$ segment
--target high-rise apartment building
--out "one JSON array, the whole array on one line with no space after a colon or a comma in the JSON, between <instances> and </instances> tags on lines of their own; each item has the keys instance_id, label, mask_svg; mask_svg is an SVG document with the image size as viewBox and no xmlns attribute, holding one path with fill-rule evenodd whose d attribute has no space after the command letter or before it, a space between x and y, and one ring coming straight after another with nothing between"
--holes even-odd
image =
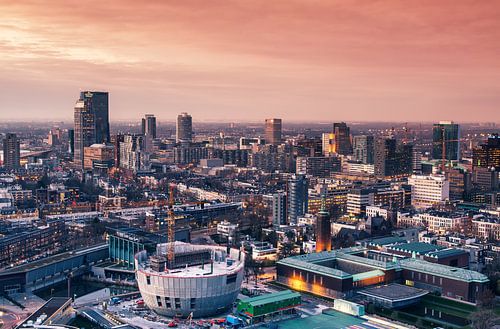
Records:
<instances>
[{"instance_id":1,"label":"high-rise apartment building","mask_svg":"<svg viewBox=\"0 0 500 329\"><path fill-rule=\"evenodd\" d=\"M287 217L287 212L286 214L287 207L286 194L281 192L282 193L276 193L272 195L272 221L274 226L278 226L287 224L286 223Z\"/></svg>"},{"instance_id":2,"label":"high-rise apartment building","mask_svg":"<svg viewBox=\"0 0 500 329\"><path fill-rule=\"evenodd\" d=\"M365 164L374 164L374 137L370 135L359 135L353 137L353 156L355 160L361 162Z\"/></svg>"},{"instance_id":3,"label":"high-rise apartment building","mask_svg":"<svg viewBox=\"0 0 500 329\"><path fill-rule=\"evenodd\" d=\"M333 123L333 133L335 136L336 150L338 154L343 155L348 155L352 154L352 146L351 142L350 129L345 122Z\"/></svg>"},{"instance_id":4,"label":"high-rise apartment building","mask_svg":"<svg viewBox=\"0 0 500 329\"><path fill-rule=\"evenodd\" d=\"M271 144L276 145L281 143L282 139L282 120L280 119L273 118L271 119L266 119L265 122L265 140L267 144Z\"/></svg>"},{"instance_id":5,"label":"high-rise apartment building","mask_svg":"<svg viewBox=\"0 0 500 329\"><path fill-rule=\"evenodd\" d=\"M74 111L74 161L77 166L83 169L84 159L84 148L96 144L108 143L110 141L109 120L109 109L108 92L82 91L76 103Z\"/></svg>"},{"instance_id":6,"label":"high-rise apartment building","mask_svg":"<svg viewBox=\"0 0 500 329\"><path fill-rule=\"evenodd\" d=\"M192 116L185 112L182 113L177 116L176 129L176 141L179 143L184 142L188 142L188 143L192 142Z\"/></svg>"},{"instance_id":7,"label":"high-rise apartment building","mask_svg":"<svg viewBox=\"0 0 500 329\"><path fill-rule=\"evenodd\" d=\"M16 169L20 167L20 143L18 138L16 134L11 133L7 133L3 141L3 164L6 170L11 170Z\"/></svg>"},{"instance_id":8,"label":"high-rise apartment building","mask_svg":"<svg viewBox=\"0 0 500 329\"><path fill-rule=\"evenodd\" d=\"M450 121L442 121L433 125L433 143L432 154L434 159L443 159L443 145L445 148L445 159L449 161L456 161L460 160L460 129L459 125L454 123Z\"/></svg>"},{"instance_id":9,"label":"high-rise apartment building","mask_svg":"<svg viewBox=\"0 0 500 329\"><path fill-rule=\"evenodd\" d=\"M288 180L287 189L287 210L288 220L290 224L296 224L299 217L303 215L307 212L308 206L308 183L307 178L303 175L294 175Z\"/></svg>"},{"instance_id":10,"label":"high-rise apartment building","mask_svg":"<svg viewBox=\"0 0 500 329\"><path fill-rule=\"evenodd\" d=\"M150 136L153 139L157 137L157 132L156 117L152 114L146 114L144 118L142 118L142 134L146 136Z\"/></svg>"}]
</instances>

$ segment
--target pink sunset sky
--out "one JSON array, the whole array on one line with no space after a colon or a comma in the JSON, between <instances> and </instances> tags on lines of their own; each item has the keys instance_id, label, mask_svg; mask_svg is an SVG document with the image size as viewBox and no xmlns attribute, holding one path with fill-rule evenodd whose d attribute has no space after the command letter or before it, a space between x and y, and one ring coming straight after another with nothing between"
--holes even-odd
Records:
<instances>
[{"instance_id":1,"label":"pink sunset sky","mask_svg":"<svg viewBox=\"0 0 500 329\"><path fill-rule=\"evenodd\" d=\"M52 0L44 1L0 0L0 120L51 119L72 120L74 104L81 90L102 90L110 92L110 120L138 120L144 113L153 113L161 120L173 121L179 112L188 111L196 121L258 121L268 117L280 117L287 121L431 121L440 120L500 122L500 1L431 0L427 1L274 0L252 1L187 0L169 1L88 1Z\"/></svg>"}]
</instances>

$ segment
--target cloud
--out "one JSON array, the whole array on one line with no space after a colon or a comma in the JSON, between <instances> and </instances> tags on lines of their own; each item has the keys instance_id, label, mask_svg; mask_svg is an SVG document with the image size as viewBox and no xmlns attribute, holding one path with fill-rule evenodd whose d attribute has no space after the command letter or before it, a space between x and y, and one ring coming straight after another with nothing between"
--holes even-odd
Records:
<instances>
[{"instance_id":1,"label":"cloud","mask_svg":"<svg viewBox=\"0 0 500 329\"><path fill-rule=\"evenodd\" d=\"M448 116L455 120L500 121L497 110L500 99L500 20L500 2L454 1L314 1L283 0L269 1L117 1L70 1L54 0L49 3L40 1L0 2L0 91L0 118L11 119L13 108L22 108L18 115L37 116L41 106L49 108L52 117L72 119L72 107L80 89L105 89L111 91L112 119L138 118L143 112L155 112L160 119L173 120L178 111L190 111L199 119L242 120L278 116L291 120L360 120L434 120ZM37 95L36 99L21 97L26 93Z\"/></svg>"}]
</instances>

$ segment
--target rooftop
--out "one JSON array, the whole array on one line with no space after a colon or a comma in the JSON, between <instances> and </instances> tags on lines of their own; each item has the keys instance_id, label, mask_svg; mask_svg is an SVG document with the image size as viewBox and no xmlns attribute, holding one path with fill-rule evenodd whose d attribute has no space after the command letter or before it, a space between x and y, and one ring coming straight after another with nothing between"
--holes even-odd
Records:
<instances>
[{"instance_id":1,"label":"rooftop","mask_svg":"<svg viewBox=\"0 0 500 329\"><path fill-rule=\"evenodd\" d=\"M456 248L446 248L448 249L444 249L431 252L427 253L426 256L436 258L443 258L451 256L459 255L467 253L465 250Z\"/></svg>"},{"instance_id":2,"label":"rooftop","mask_svg":"<svg viewBox=\"0 0 500 329\"><path fill-rule=\"evenodd\" d=\"M421 297L429 293L428 291L404 285L393 283L384 285L364 289L358 292L360 294L375 297L375 298L387 300L393 302L408 300Z\"/></svg>"},{"instance_id":3,"label":"rooftop","mask_svg":"<svg viewBox=\"0 0 500 329\"><path fill-rule=\"evenodd\" d=\"M444 247L432 244L421 242L413 242L411 243L407 243L399 244L389 247L388 249L405 252L412 253L414 252L419 255L427 254L427 253L444 249Z\"/></svg>"},{"instance_id":4,"label":"rooftop","mask_svg":"<svg viewBox=\"0 0 500 329\"><path fill-rule=\"evenodd\" d=\"M489 280L486 276L478 272L465 269L459 268L438 264L431 263L423 260L412 258L407 258L399 261L402 268L404 269L420 271L427 273L449 278L453 280L459 280L469 282L488 282Z\"/></svg>"},{"instance_id":5,"label":"rooftop","mask_svg":"<svg viewBox=\"0 0 500 329\"><path fill-rule=\"evenodd\" d=\"M375 239L371 240L368 244L368 245L379 246L383 246L390 245L398 243L406 242L405 238L392 236L391 237L387 237Z\"/></svg>"},{"instance_id":6,"label":"rooftop","mask_svg":"<svg viewBox=\"0 0 500 329\"><path fill-rule=\"evenodd\" d=\"M294 292L290 290L283 290L285 291L275 292L277 293L266 294L259 296L243 299L242 302L247 303L255 307L256 306L262 305L274 302L278 302L286 299L300 297L300 293Z\"/></svg>"},{"instance_id":7,"label":"rooftop","mask_svg":"<svg viewBox=\"0 0 500 329\"><path fill-rule=\"evenodd\" d=\"M76 251L72 251L66 252L45 258L15 267L5 269L1 271L1 274L8 274L26 272L68 259L79 256L83 254L88 253L99 250L107 250L108 248L107 244L101 244L96 246L88 248L81 249Z\"/></svg>"}]
</instances>

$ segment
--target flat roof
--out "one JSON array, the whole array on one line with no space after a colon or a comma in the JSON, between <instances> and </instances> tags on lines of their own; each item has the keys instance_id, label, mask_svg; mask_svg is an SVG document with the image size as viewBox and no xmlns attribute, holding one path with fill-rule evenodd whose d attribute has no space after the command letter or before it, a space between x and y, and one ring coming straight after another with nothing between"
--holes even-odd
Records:
<instances>
[{"instance_id":1,"label":"flat roof","mask_svg":"<svg viewBox=\"0 0 500 329\"><path fill-rule=\"evenodd\" d=\"M405 252L409 253L413 253L414 252L419 255L427 254L427 253L444 249L446 248L444 247L432 244L421 242L410 242L412 243L407 243L399 244L389 247L388 249L392 250Z\"/></svg>"},{"instance_id":2,"label":"flat roof","mask_svg":"<svg viewBox=\"0 0 500 329\"><path fill-rule=\"evenodd\" d=\"M285 290L279 292L268 294L247 298L242 300L242 302L247 303L253 306L257 306L266 304L274 302L279 302L290 298L294 298L301 297L300 293L289 290Z\"/></svg>"},{"instance_id":3,"label":"flat roof","mask_svg":"<svg viewBox=\"0 0 500 329\"><path fill-rule=\"evenodd\" d=\"M354 282L376 277L383 276L385 273L383 271L379 270L373 270L371 271L370 271L359 273L353 275L353 280Z\"/></svg>"},{"instance_id":4,"label":"flat roof","mask_svg":"<svg viewBox=\"0 0 500 329\"><path fill-rule=\"evenodd\" d=\"M407 242L406 241L405 239L401 237L391 236L392 237L387 237L375 239L371 240L368 244L368 245L381 246L389 245L403 242Z\"/></svg>"},{"instance_id":5,"label":"flat roof","mask_svg":"<svg viewBox=\"0 0 500 329\"><path fill-rule=\"evenodd\" d=\"M5 274L19 273L28 271L49 265L58 262L85 254L95 251L101 250L108 249L108 244L101 244L93 247L80 249L75 251L70 251L58 254L45 258L25 264L14 267L3 269L5 270L0 271L0 275Z\"/></svg>"},{"instance_id":6,"label":"flat roof","mask_svg":"<svg viewBox=\"0 0 500 329\"><path fill-rule=\"evenodd\" d=\"M422 260L413 258L407 258L399 261L401 266L403 269L412 270L418 271L452 279L453 280L457 280L469 282L477 282L484 283L489 281L488 277L478 272L465 269L448 266L440 264L436 264Z\"/></svg>"},{"instance_id":7,"label":"flat roof","mask_svg":"<svg viewBox=\"0 0 500 329\"><path fill-rule=\"evenodd\" d=\"M456 248L446 248L448 249L444 249L432 252L427 253L426 256L427 256L435 258L444 258L446 257L464 254L468 253L465 250Z\"/></svg>"},{"instance_id":8,"label":"flat roof","mask_svg":"<svg viewBox=\"0 0 500 329\"><path fill-rule=\"evenodd\" d=\"M49 318L62 307L66 304L71 301L71 298L65 297L53 297L44 304L34 312L19 325L19 327L23 327L23 325L29 321L33 321L33 324L41 315L45 314Z\"/></svg>"},{"instance_id":9,"label":"flat roof","mask_svg":"<svg viewBox=\"0 0 500 329\"><path fill-rule=\"evenodd\" d=\"M372 287L360 291L357 293L364 295L393 302L397 302L419 298L429 293L428 291L404 285L393 283L390 284Z\"/></svg>"}]
</instances>

